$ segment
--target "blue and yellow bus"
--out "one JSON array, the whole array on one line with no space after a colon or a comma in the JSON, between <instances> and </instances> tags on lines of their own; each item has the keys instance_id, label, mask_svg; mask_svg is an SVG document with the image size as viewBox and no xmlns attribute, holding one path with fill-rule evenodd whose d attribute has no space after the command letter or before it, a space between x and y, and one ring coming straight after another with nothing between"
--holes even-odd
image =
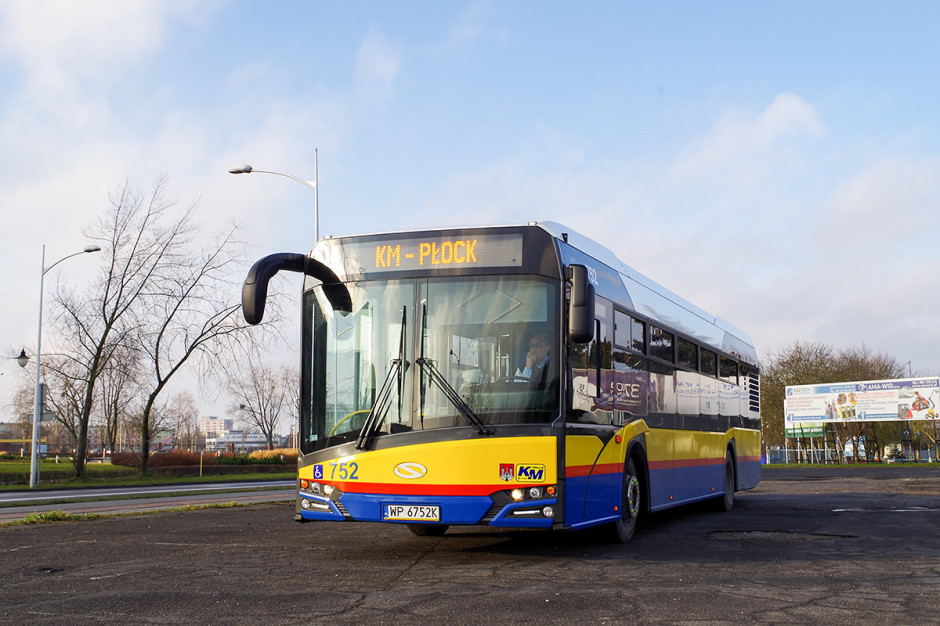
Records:
<instances>
[{"instance_id":1,"label":"blue and yellow bus","mask_svg":"<svg viewBox=\"0 0 940 626\"><path fill-rule=\"evenodd\" d=\"M243 311L250 324L262 321L269 279L281 269L304 274L302 313L301 422L296 519L300 521L360 521L404 524L417 535L441 535L452 525L572 530L607 524L615 540L627 541L633 534L639 519L650 512L710 498L724 511L733 507L735 491L754 488L760 480L759 370L756 352L747 335L654 283L617 259L611 251L561 225L535 222L516 226L460 228L323 238L308 255L284 253L263 258L252 267L243 289Z\"/></svg>"}]
</instances>

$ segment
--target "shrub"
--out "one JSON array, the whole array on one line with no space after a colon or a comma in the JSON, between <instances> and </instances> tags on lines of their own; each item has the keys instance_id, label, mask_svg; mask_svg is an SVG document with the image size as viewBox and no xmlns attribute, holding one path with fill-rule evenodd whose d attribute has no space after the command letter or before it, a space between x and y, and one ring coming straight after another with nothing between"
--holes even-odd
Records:
<instances>
[{"instance_id":1,"label":"shrub","mask_svg":"<svg viewBox=\"0 0 940 626\"><path fill-rule=\"evenodd\" d=\"M176 449L172 450L162 451L152 454L149 461L149 467L186 466L198 466L200 462L200 454Z\"/></svg>"},{"instance_id":2,"label":"shrub","mask_svg":"<svg viewBox=\"0 0 940 626\"><path fill-rule=\"evenodd\" d=\"M216 459L216 464L229 465L256 465L283 464L284 462L280 457L266 458L260 458L247 455L242 455L220 454Z\"/></svg>"},{"instance_id":3,"label":"shrub","mask_svg":"<svg viewBox=\"0 0 940 626\"><path fill-rule=\"evenodd\" d=\"M298 450L289 448L277 448L270 450L260 450L252 452L249 456L253 458L265 459L275 463L297 464Z\"/></svg>"},{"instance_id":4,"label":"shrub","mask_svg":"<svg viewBox=\"0 0 940 626\"><path fill-rule=\"evenodd\" d=\"M111 461L112 465L117 465L139 469L140 465L140 458L138 454L129 452L116 452L111 454Z\"/></svg>"},{"instance_id":5,"label":"shrub","mask_svg":"<svg viewBox=\"0 0 940 626\"><path fill-rule=\"evenodd\" d=\"M200 453L181 450L168 450L152 453L148 465L150 467L189 466L200 466ZM140 457L138 453L124 452L119 452L111 454L111 461L113 465L118 465L140 469ZM202 453L202 465L215 464L216 453Z\"/></svg>"}]
</instances>

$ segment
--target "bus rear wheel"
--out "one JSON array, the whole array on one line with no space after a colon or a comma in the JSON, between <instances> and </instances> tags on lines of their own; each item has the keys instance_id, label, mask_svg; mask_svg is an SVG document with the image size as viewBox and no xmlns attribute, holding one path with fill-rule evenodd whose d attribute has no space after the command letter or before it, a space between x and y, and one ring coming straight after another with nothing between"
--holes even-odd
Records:
<instances>
[{"instance_id":1,"label":"bus rear wheel","mask_svg":"<svg viewBox=\"0 0 940 626\"><path fill-rule=\"evenodd\" d=\"M726 453L724 472L724 494L715 500L715 507L718 512L729 512L733 509L735 497L735 476L734 463L731 451L729 449Z\"/></svg>"},{"instance_id":2,"label":"bus rear wheel","mask_svg":"<svg viewBox=\"0 0 940 626\"><path fill-rule=\"evenodd\" d=\"M643 510L644 502L643 487L635 457L630 457L624 467L621 506L621 518L612 524L612 539L624 543L628 542L634 535Z\"/></svg>"},{"instance_id":3,"label":"bus rear wheel","mask_svg":"<svg viewBox=\"0 0 940 626\"><path fill-rule=\"evenodd\" d=\"M407 525L409 529L414 535L422 537L436 537L443 536L449 527L448 525L434 524L421 524L417 523Z\"/></svg>"}]
</instances>

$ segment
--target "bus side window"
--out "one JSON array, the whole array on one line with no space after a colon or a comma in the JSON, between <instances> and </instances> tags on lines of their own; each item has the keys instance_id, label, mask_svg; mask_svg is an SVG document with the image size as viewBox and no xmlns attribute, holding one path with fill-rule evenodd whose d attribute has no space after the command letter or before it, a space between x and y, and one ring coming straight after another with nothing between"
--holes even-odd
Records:
<instances>
[{"instance_id":1,"label":"bus side window","mask_svg":"<svg viewBox=\"0 0 940 626\"><path fill-rule=\"evenodd\" d=\"M719 359L719 378L724 381L737 386L738 380L737 362L729 358L721 356Z\"/></svg>"},{"instance_id":2,"label":"bus side window","mask_svg":"<svg viewBox=\"0 0 940 626\"><path fill-rule=\"evenodd\" d=\"M646 354L646 323L640 320L631 317L631 321L633 329L631 334L632 340L632 348L638 352Z\"/></svg>"},{"instance_id":3,"label":"bus side window","mask_svg":"<svg viewBox=\"0 0 940 626\"><path fill-rule=\"evenodd\" d=\"M675 363L674 348L674 336L673 334L655 326L651 326L650 355L671 363Z\"/></svg>"},{"instance_id":4,"label":"bus side window","mask_svg":"<svg viewBox=\"0 0 940 626\"><path fill-rule=\"evenodd\" d=\"M619 347L627 348L631 347L631 332L632 328L631 319L628 315L619 311L615 311L614 316L615 325L614 330L614 344Z\"/></svg>"},{"instance_id":5,"label":"bus side window","mask_svg":"<svg viewBox=\"0 0 940 626\"><path fill-rule=\"evenodd\" d=\"M681 338L678 338L678 364L682 367L694 371L698 369L698 346L692 342Z\"/></svg>"},{"instance_id":6,"label":"bus side window","mask_svg":"<svg viewBox=\"0 0 940 626\"><path fill-rule=\"evenodd\" d=\"M702 374L717 378L718 376L717 354L709 349L702 348L700 352L701 358L700 362L701 364L700 370Z\"/></svg>"}]
</instances>

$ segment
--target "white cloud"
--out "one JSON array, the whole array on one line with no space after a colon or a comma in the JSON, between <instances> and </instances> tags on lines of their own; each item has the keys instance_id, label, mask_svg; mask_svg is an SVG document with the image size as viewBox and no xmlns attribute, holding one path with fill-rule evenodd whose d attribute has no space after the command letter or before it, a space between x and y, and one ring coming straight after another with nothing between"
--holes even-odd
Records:
<instances>
[{"instance_id":1,"label":"white cloud","mask_svg":"<svg viewBox=\"0 0 940 626\"><path fill-rule=\"evenodd\" d=\"M108 82L162 45L168 23L178 19L188 20L202 15L214 5L191 0L168 2L157 0L97 0L93 2L64 2L57 0L12 0L0 4L0 53L15 60L24 69L24 77L33 90L49 94L68 92L80 84L99 84Z\"/></svg>"},{"instance_id":2,"label":"white cloud","mask_svg":"<svg viewBox=\"0 0 940 626\"><path fill-rule=\"evenodd\" d=\"M669 171L668 178L671 184L696 184L737 195L743 192L749 195L758 189L767 176L774 175L775 168L787 163L792 146L817 140L823 135L824 128L815 108L796 95L786 93L777 96L769 106L758 114L745 110L735 110L725 113L711 131L691 144L679 156Z\"/></svg>"},{"instance_id":3,"label":"white cloud","mask_svg":"<svg viewBox=\"0 0 940 626\"><path fill-rule=\"evenodd\" d=\"M838 232L840 240L847 241L856 238L887 243L893 240L910 247L919 241L926 244L925 237L935 225L937 209L940 205L940 159L918 160L914 158L888 155L874 162L835 189L825 208L828 219L826 226L832 232Z\"/></svg>"},{"instance_id":4,"label":"white cloud","mask_svg":"<svg viewBox=\"0 0 940 626\"><path fill-rule=\"evenodd\" d=\"M487 37L505 37L507 33L506 27L498 27L492 22L497 12L496 8L490 0L475 0L461 10L455 21L447 32L446 37L437 49L442 52L451 52L464 49L481 39Z\"/></svg>"}]
</instances>

